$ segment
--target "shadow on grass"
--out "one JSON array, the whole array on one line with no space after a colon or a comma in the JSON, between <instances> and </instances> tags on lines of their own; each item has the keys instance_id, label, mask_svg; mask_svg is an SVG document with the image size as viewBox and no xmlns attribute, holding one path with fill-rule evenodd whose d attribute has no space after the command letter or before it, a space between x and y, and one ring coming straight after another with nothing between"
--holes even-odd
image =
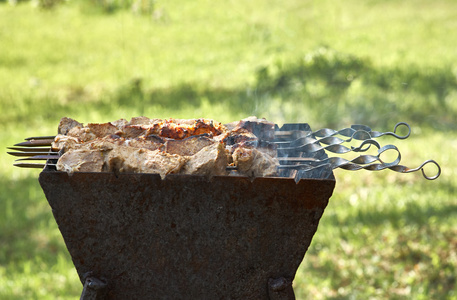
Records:
<instances>
[{"instance_id":1,"label":"shadow on grass","mask_svg":"<svg viewBox=\"0 0 457 300\"><path fill-rule=\"evenodd\" d=\"M338 52L325 48L321 48L288 65L279 64L262 68L255 73L256 81L253 85L236 89L213 88L197 83L184 83L165 89L157 89L145 87L140 79L136 79L118 89L112 96L110 101L96 104L102 111L112 105L144 107L158 105L174 110L189 107L200 107L203 101L209 101L210 105L218 105L222 103L233 115L268 115L273 106L287 120L311 115L312 120L300 120L308 123L312 121L334 127L349 125L345 122L373 124L382 128L392 128L392 120L412 122L416 125L441 129L456 129L457 110L448 106L447 97L453 93L457 93L457 81L451 69L446 67L424 69L414 66L407 66L390 69L374 68L369 60ZM294 106L293 113L284 110L287 105Z\"/></svg>"},{"instance_id":2,"label":"shadow on grass","mask_svg":"<svg viewBox=\"0 0 457 300\"><path fill-rule=\"evenodd\" d=\"M205 102L211 106L222 105L223 109L233 115L283 116L284 120L278 121L302 122L335 128L358 123L366 124L381 130L391 129L396 122L405 121L421 127L443 130L452 130L457 128L457 110L449 99L457 94L457 79L449 67L424 68L413 66L402 66L390 69L374 67L368 59L338 52L325 48L321 48L289 64L269 65L259 69L254 75L256 79L253 85L230 89L209 86L199 82L180 83L169 88L157 88L146 86L141 78L133 79L98 99L86 100L91 96L84 93L78 94L68 101L53 99L25 99L25 106L34 107L39 115L46 119L58 119L72 112L86 113L90 111L109 112L126 109L139 115L145 114L149 107L164 107L170 112L202 107ZM6 107L5 122L27 122L28 117L10 107ZM80 87L72 87L76 90L85 90ZM11 101L10 106L16 105Z\"/></svg>"},{"instance_id":3,"label":"shadow on grass","mask_svg":"<svg viewBox=\"0 0 457 300\"><path fill-rule=\"evenodd\" d=\"M377 227L382 225L388 223L394 228L400 230L405 226L413 226L418 227L430 225L431 219L435 222L445 222L442 220L450 220L457 219L457 205L452 202L452 198L456 193L457 187L452 181L447 178L440 178L436 181L414 186L414 193L419 194L425 199L431 200L424 203L425 200L418 202L411 199L406 199L405 204L400 205L396 202L402 202L401 196L396 197L392 195L393 199L389 202L387 202L380 208L376 203L356 210L356 214L350 214L349 216L342 218L337 214L329 216L326 220L328 226L333 226L337 228L342 225L354 228L361 226ZM373 199L378 199L378 195L374 192ZM402 195L408 196L407 192ZM398 185L398 189L403 188Z\"/></svg>"}]
</instances>

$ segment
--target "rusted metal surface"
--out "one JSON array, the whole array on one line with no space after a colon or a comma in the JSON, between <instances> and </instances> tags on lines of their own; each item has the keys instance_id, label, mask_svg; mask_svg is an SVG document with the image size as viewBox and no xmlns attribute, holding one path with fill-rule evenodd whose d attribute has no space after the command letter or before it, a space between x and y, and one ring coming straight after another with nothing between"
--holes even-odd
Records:
<instances>
[{"instance_id":1,"label":"rusted metal surface","mask_svg":"<svg viewBox=\"0 0 457 300\"><path fill-rule=\"evenodd\" d=\"M292 285L292 280L288 280L282 277L280 278L274 279L270 278L268 281L269 290L268 291L269 299L272 300L293 300L296 298L295 297Z\"/></svg>"},{"instance_id":2,"label":"rusted metal surface","mask_svg":"<svg viewBox=\"0 0 457 300\"><path fill-rule=\"evenodd\" d=\"M271 296L276 299L294 299L291 283L316 231L320 219L335 186L335 180L303 179L297 183L291 178L258 178L252 181L244 177L221 176L210 179L201 176L179 175L167 176L163 181L158 175L150 174L75 173L71 177L65 172L42 171L39 180L82 282L88 274L107 283L107 299L267 299Z\"/></svg>"},{"instance_id":3,"label":"rusted metal surface","mask_svg":"<svg viewBox=\"0 0 457 300\"><path fill-rule=\"evenodd\" d=\"M105 281L89 276L92 274L88 273L90 274L86 274L84 282L83 290L81 295L80 300L102 300L106 298L107 288L107 284Z\"/></svg>"}]
</instances>

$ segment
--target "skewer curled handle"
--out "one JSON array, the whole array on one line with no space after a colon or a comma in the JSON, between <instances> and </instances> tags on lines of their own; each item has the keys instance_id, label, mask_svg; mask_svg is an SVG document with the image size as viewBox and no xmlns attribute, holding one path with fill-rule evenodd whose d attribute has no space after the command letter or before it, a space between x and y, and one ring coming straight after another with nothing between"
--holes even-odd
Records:
<instances>
[{"instance_id":1,"label":"skewer curled handle","mask_svg":"<svg viewBox=\"0 0 457 300\"><path fill-rule=\"evenodd\" d=\"M418 167L414 169L399 165L395 166L387 167L390 169L397 172L404 173L417 172L415 171L421 170L422 173L425 179L429 180L433 180L437 179L440 175L441 173L441 169L439 165L436 161L432 160L427 160ZM425 173L424 169L425 165L430 164L430 163L435 164L437 168L437 174L433 176L429 176Z\"/></svg>"},{"instance_id":2,"label":"skewer curled handle","mask_svg":"<svg viewBox=\"0 0 457 300\"><path fill-rule=\"evenodd\" d=\"M399 139L405 139L409 137L411 133L411 129L410 125L405 122L400 122L396 124L394 128L393 133L387 133L385 134L391 135ZM403 125L407 127L408 129L408 133L404 136L400 136L396 134L396 131L399 126L400 126Z\"/></svg>"},{"instance_id":3,"label":"skewer curled handle","mask_svg":"<svg viewBox=\"0 0 457 300\"><path fill-rule=\"evenodd\" d=\"M365 125L352 125L350 129L345 129L340 131L339 133L343 132L343 130L346 135L347 133L348 132L352 132L352 138L359 139L377 138L386 135L392 136L398 139L405 139L409 137L411 133L411 129L410 125L405 122L398 122L394 127L394 128L393 132L384 132L372 131L371 128ZM403 136L396 133L397 129L401 126L405 126L409 129L407 134Z\"/></svg>"},{"instance_id":4,"label":"skewer curled handle","mask_svg":"<svg viewBox=\"0 0 457 300\"><path fill-rule=\"evenodd\" d=\"M440 175L441 173L441 169L439 165L436 161L432 160L426 160L422 165L415 169L411 170L411 172L416 171L419 169L420 169L425 179L426 178L428 180L433 180L437 179ZM432 176L427 176L424 170L424 166L430 163L435 164L438 170L437 171L436 175Z\"/></svg>"}]
</instances>

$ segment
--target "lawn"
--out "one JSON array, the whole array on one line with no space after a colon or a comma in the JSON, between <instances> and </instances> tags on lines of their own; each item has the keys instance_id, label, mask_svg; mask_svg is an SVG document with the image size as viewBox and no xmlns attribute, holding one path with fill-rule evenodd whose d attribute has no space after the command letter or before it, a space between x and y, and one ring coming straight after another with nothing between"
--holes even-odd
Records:
<instances>
[{"instance_id":1,"label":"lawn","mask_svg":"<svg viewBox=\"0 0 457 300\"><path fill-rule=\"evenodd\" d=\"M0 177L0 299L78 299L82 287L37 179L39 171L12 168L13 157L6 155L6 148L29 136L54 134L60 118L66 115L82 122L104 122L136 116L189 118L206 117L228 122L255 114L280 124L287 122L308 122L313 129L325 127L337 129L360 123L379 131L391 131L397 122L406 121L412 126L412 136L404 141L382 136L380 144L396 144L402 154L402 164L415 168L428 159L435 159L442 167L441 177L434 181L426 181L420 173L400 174L387 170L376 172L335 170L337 185L308 252L295 277L294 287L297 299L457 299L457 160L454 154L457 150L457 2L450 0L432 1L415 0L405 1L307 1L289 0L212 2L203 0L164 2L155 0L151 11L142 14L126 9L105 12L90 5L89 1L65 1L51 10L38 8L28 1L19 1L16 6L0 0L0 145L2 149Z\"/></svg>"}]
</instances>

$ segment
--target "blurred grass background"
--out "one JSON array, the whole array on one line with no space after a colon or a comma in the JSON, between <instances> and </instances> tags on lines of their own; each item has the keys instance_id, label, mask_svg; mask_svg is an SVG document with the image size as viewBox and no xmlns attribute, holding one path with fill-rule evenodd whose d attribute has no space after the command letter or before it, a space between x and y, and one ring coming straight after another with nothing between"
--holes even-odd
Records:
<instances>
[{"instance_id":1,"label":"blurred grass background","mask_svg":"<svg viewBox=\"0 0 457 300\"><path fill-rule=\"evenodd\" d=\"M337 185L312 244L296 276L294 287L298 299L456 299L457 247L457 160L455 156L457 149L457 2L452 0L364 1L295 0L209 1L205 0L164 2L160 1L68 0L0 1L0 144L4 150L0 159L0 299L78 299L82 287L37 179L39 170L14 169L6 148L30 136L55 134L60 117L67 116L83 122L104 122L141 115L160 118L184 118L207 117L228 123L254 114L280 124L287 122L307 122L315 129L326 127L337 129L357 123L365 124L378 131L391 131L398 121L408 122L413 128L411 137L404 141L386 137L379 140L382 144L396 144L401 151L404 165L415 167L428 159L435 159L442 167L442 175L437 181L426 181L420 173L400 174L388 171L379 172L335 170Z\"/></svg>"}]
</instances>

